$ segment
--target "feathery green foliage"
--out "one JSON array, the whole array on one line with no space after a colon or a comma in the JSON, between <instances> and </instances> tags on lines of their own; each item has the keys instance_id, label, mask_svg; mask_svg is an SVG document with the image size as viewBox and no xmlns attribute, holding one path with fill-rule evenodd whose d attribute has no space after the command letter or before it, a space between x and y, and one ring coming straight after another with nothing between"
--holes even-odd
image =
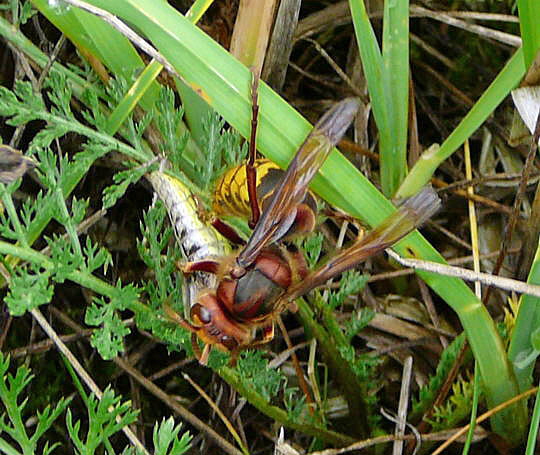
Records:
<instances>
[{"instance_id":1,"label":"feathery green foliage","mask_svg":"<svg viewBox=\"0 0 540 455\"><path fill-rule=\"evenodd\" d=\"M29 369L23 366L19 367L14 375L7 373L11 363L9 358L0 353L0 399L3 408L0 417L0 429L4 436L0 435L0 449L7 454L20 453L5 436L8 435L18 446L24 455L29 455L38 452L48 455L56 448L59 443L52 443L44 437L47 432L70 403L71 399L60 398L54 407L48 406L34 416L38 422L31 435L25 423L29 417L24 410L29 399L24 398L28 392L26 390L33 378Z\"/></svg>"},{"instance_id":2,"label":"feathery green foliage","mask_svg":"<svg viewBox=\"0 0 540 455\"><path fill-rule=\"evenodd\" d=\"M150 330L160 339L168 343L171 349L183 349L191 354L192 352L189 333L168 319L163 313L163 307L167 304L174 308L176 307L174 303L182 301L181 291L182 287L182 280L175 262L180 259L180 252L176 245L171 245L171 240L173 236L172 228L164 225L167 214L161 202L157 201L144 215L141 224L141 230L143 237L137 244L140 257L150 269L154 271L154 277L144 282L142 286L143 291L153 312L149 313L140 313L136 315L138 326Z\"/></svg>"},{"instance_id":3,"label":"feathery green foliage","mask_svg":"<svg viewBox=\"0 0 540 455\"><path fill-rule=\"evenodd\" d=\"M456 426L461 422L467 418L471 411L471 405L473 401L473 381L458 377L452 385L452 389L447 400L445 400L444 405L439 407L435 406L432 418L426 420L432 425L434 432L457 427Z\"/></svg>"},{"instance_id":4,"label":"feathery green foliage","mask_svg":"<svg viewBox=\"0 0 540 455\"><path fill-rule=\"evenodd\" d=\"M263 357L261 351L254 351L242 354L238 362L237 369L240 379L246 387L251 387L267 401L269 401L277 395L285 379L280 371L268 368L268 360Z\"/></svg>"},{"instance_id":5,"label":"feathery green foliage","mask_svg":"<svg viewBox=\"0 0 540 455\"><path fill-rule=\"evenodd\" d=\"M443 352L439 361L435 375L431 377L428 384L420 389L419 393L418 400L414 402L410 415L411 420L416 420L422 416L433 404L440 389L447 377L463 347L465 340L463 333L455 339Z\"/></svg>"},{"instance_id":6,"label":"feathery green foliage","mask_svg":"<svg viewBox=\"0 0 540 455\"><path fill-rule=\"evenodd\" d=\"M9 373L10 358L0 352L0 431L0 451L7 454L22 453L26 455L37 453L50 454L55 450L59 450L60 442L52 442L48 437L48 432L52 427L61 425L60 417L66 409L66 433L77 454L86 455L96 453L104 449L110 454L118 453L111 444L111 438L121 431L125 426L135 421L138 411L132 410L130 402L121 402L122 398L116 395L111 388L107 388L99 400L92 394L88 396L77 379L77 388L87 408L88 416L88 424L83 425L81 419L75 419L69 406L73 399L60 398L54 406L47 406L33 416L29 415L26 409L29 400L24 398L34 378L29 369L24 366L18 367L14 375ZM155 425L153 432L154 453L164 455L182 455L188 450L191 438L188 432L180 433L182 424L176 425L171 417ZM32 417L37 421L32 432L26 424ZM121 453L137 453L133 447L127 447Z\"/></svg>"}]
</instances>

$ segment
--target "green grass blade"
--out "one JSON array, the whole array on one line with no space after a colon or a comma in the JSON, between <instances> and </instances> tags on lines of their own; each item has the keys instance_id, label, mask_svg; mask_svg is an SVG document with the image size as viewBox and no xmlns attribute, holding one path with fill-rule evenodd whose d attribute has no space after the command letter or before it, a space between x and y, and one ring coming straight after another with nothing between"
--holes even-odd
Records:
<instances>
[{"instance_id":1,"label":"green grass blade","mask_svg":"<svg viewBox=\"0 0 540 455\"><path fill-rule=\"evenodd\" d=\"M125 120L133 111L141 99L152 85L163 68L161 64L156 61L152 61L143 71L127 92L126 95L118 104L109 117L107 122L106 131L108 134L113 135L117 132Z\"/></svg>"},{"instance_id":2,"label":"green grass blade","mask_svg":"<svg viewBox=\"0 0 540 455\"><path fill-rule=\"evenodd\" d=\"M370 22L363 0L350 0L349 2L357 43L372 105L373 113L379 132L379 145L381 168L381 184L385 194L389 197L393 179L392 168L387 166L392 155L392 146L393 140L391 132L393 126L388 99L385 93L386 88L384 75L385 70L383 60L376 37Z\"/></svg>"},{"instance_id":3,"label":"green grass blade","mask_svg":"<svg viewBox=\"0 0 540 455\"><path fill-rule=\"evenodd\" d=\"M390 197L394 194L405 177L407 170L408 111L409 95L409 0L398 0L385 2L384 7L383 38L382 54L383 62L383 78L392 134L385 135L390 137L392 142L381 149L380 161L381 171L381 182L384 194Z\"/></svg>"},{"instance_id":4,"label":"green grass blade","mask_svg":"<svg viewBox=\"0 0 540 455\"><path fill-rule=\"evenodd\" d=\"M521 393L527 390L532 386L532 375L535 364L536 357L531 357L529 363L524 363L524 359L530 356L533 351L533 347L531 343L531 336L540 326L540 298L535 297L528 295L522 295L520 304L509 348L508 356L513 365ZM540 284L540 245L539 245L529 274L527 282L531 284Z\"/></svg>"},{"instance_id":5,"label":"green grass blade","mask_svg":"<svg viewBox=\"0 0 540 455\"><path fill-rule=\"evenodd\" d=\"M458 149L482 124L520 81L525 73L525 68L522 48L519 48L491 84L459 124L443 143L438 150L430 153L428 158L421 157L404 180L395 197L402 198L415 194L430 180L438 166Z\"/></svg>"},{"instance_id":6,"label":"green grass blade","mask_svg":"<svg viewBox=\"0 0 540 455\"><path fill-rule=\"evenodd\" d=\"M535 400L535 404L531 420L525 455L532 455L536 453L535 449L537 440L538 430L540 423L540 387L536 393Z\"/></svg>"},{"instance_id":7,"label":"green grass blade","mask_svg":"<svg viewBox=\"0 0 540 455\"><path fill-rule=\"evenodd\" d=\"M475 431L478 407L480 392L480 383L477 364L475 363L474 383L473 396L473 401L471 407L471 412L469 422L469 430L468 430L463 450L461 455L468 455L471 445L473 441Z\"/></svg>"},{"instance_id":8,"label":"green grass blade","mask_svg":"<svg viewBox=\"0 0 540 455\"><path fill-rule=\"evenodd\" d=\"M525 65L528 69L536 57L537 50L540 49L540 30L539 26L540 22L540 8L537 0L518 0L517 3L519 13L521 37L523 41L523 52L525 61Z\"/></svg>"},{"instance_id":9,"label":"green grass blade","mask_svg":"<svg viewBox=\"0 0 540 455\"><path fill-rule=\"evenodd\" d=\"M193 23L197 23L202 16L212 4L215 0L195 0L188 12L186 14L185 18Z\"/></svg>"},{"instance_id":10,"label":"green grass blade","mask_svg":"<svg viewBox=\"0 0 540 455\"><path fill-rule=\"evenodd\" d=\"M175 79L177 89L182 101L185 113L185 119L189 126L191 136L196 143L201 146L204 135L203 124L202 120L206 118L211 110L207 103L192 90L181 81ZM212 4L214 0L196 0L188 11L185 16L189 21L195 24Z\"/></svg>"},{"instance_id":11,"label":"green grass blade","mask_svg":"<svg viewBox=\"0 0 540 455\"><path fill-rule=\"evenodd\" d=\"M364 5L363 0L350 0L350 7L358 45L367 82L374 115L380 136L379 141L381 182L384 194L390 197L394 194L407 172L406 160L408 120L409 47L408 0L385 2L384 15L382 56Z\"/></svg>"}]
</instances>

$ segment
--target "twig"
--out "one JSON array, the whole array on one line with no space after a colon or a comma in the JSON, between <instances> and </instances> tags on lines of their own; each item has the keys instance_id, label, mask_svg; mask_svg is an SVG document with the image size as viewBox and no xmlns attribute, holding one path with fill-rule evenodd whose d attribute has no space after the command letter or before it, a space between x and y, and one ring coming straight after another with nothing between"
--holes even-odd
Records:
<instances>
[{"instance_id":1,"label":"twig","mask_svg":"<svg viewBox=\"0 0 540 455\"><path fill-rule=\"evenodd\" d=\"M492 13L479 12L473 11L448 11L445 13L449 16L468 19L490 21L499 21L504 22L519 23L519 18L515 16L506 14Z\"/></svg>"},{"instance_id":2,"label":"twig","mask_svg":"<svg viewBox=\"0 0 540 455\"><path fill-rule=\"evenodd\" d=\"M158 380L162 378L183 367L189 363L193 362L196 359L192 358L188 358L181 360L177 362L174 362L159 370L147 378L153 382Z\"/></svg>"},{"instance_id":3,"label":"twig","mask_svg":"<svg viewBox=\"0 0 540 455\"><path fill-rule=\"evenodd\" d=\"M356 442L346 447L333 449L328 449L314 452L310 452L306 455L339 455L355 451L359 451L366 448L388 443L396 440L397 439L402 439L408 441L415 441L419 436L415 434L413 435L406 435L401 438L398 438L394 435L384 435ZM453 434L451 430L438 431L440 432L419 434L419 435L423 441L445 441ZM481 438L486 438L486 433L485 431L479 434Z\"/></svg>"},{"instance_id":4,"label":"twig","mask_svg":"<svg viewBox=\"0 0 540 455\"><path fill-rule=\"evenodd\" d=\"M293 346L292 348L288 348L276 355L268 364L268 369L276 369L280 367L291 355L291 351L297 351L304 348L310 344L307 342L303 342ZM301 329L303 333L303 328L301 328ZM291 336L291 334L288 335Z\"/></svg>"},{"instance_id":5,"label":"twig","mask_svg":"<svg viewBox=\"0 0 540 455\"><path fill-rule=\"evenodd\" d=\"M232 424L219 407L211 398L196 382L192 380L190 376L184 373L182 374L184 378L201 396L210 406L214 411L218 415L237 443L242 449L244 453L249 453L238 433Z\"/></svg>"},{"instance_id":6,"label":"twig","mask_svg":"<svg viewBox=\"0 0 540 455\"><path fill-rule=\"evenodd\" d=\"M419 37L412 33L410 33L410 37L411 41L417 45L426 52L431 55L442 63L446 66L451 69L455 69L456 65L453 61L435 48L431 46Z\"/></svg>"},{"instance_id":7,"label":"twig","mask_svg":"<svg viewBox=\"0 0 540 455\"><path fill-rule=\"evenodd\" d=\"M487 206L493 209L506 215L510 215L512 211L511 208L485 197L478 194L469 195L465 190L455 189L451 191L457 195L464 198L472 200L479 203ZM444 181L434 176L431 180L432 184L437 188L437 191L444 190L447 185Z\"/></svg>"},{"instance_id":8,"label":"twig","mask_svg":"<svg viewBox=\"0 0 540 455\"><path fill-rule=\"evenodd\" d=\"M429 290L427 285L425 283L421 278L417 276L417 279L422 298L429 316L435 329L441 330L439 317ZM448 348L448 343L446 335L439 333L439 340L444 349Z\"/></svg>"},{"instance_id":9,"label":"twig","mask_svg":"<svg viewBox=\"0 0 540 455\"><path fill-rule=\"evenodd\" d=\"M403 367L402 381L399 400L397 418L395 433L396 438L401 438L394 441L393 448L393 455L402 455L404 442L402 438L405 433L405 429L407 418L407 409L408 407L413 360L412 356L408 356L405 360Z\"/></svg>"},{"instance_id":10,"label":"twig","mask_svg":"<svg viewBox=\"0 0 540 455\"><path fill-rule=\"evenodd\" d=\"M522 173L498 173L500 174L487 175L471 179L465 179L453 182L447 185L442 188L438 189L438 193L443 192L450 191L470 186L482 185L486 185L491 182L508 182L515 181L516 186L520 182ZM531 184L536 183L540 177L539 173L535 173L528 182Z\"/></svg>"},{"instance_id":11,"label":"twig","mask_svg":"<svg viewBox=\"0 0 540 455\"><path fill-rule=\"evenodd\" d=\"M45 340L29 345L22 347L16 348L10 351L9 352L10 357L15 358L23 357L29 355L27 354L41 353L45 352L55 346L54 342L49 339L45 339ZM68 343L84 338L91 336L94 330L92 329L88 329L83 332L85 333L79 333L59 336L63 342Z\"/></svg>"},{"instance_id":12,"label":"twig","mask_svg":"<svg viewBox=\"0 0 540 455\"><path fill-rule=\"evenodd\" d=\"M520 37L482 26L464 21L451 16L442 12L434 11L415 5L411 5L410 10L411 15L413 15L430 18L447 24L479 35L515 47L521 46L522 41Z\"/></svg>"},{"instance_id":13,"label":"twig","mask_svg":"<svg viewBox=\"0 0 540 455\"><path fill-rule=\"evenodd\" d=\"M14 47L10 46L14 51L20 60L25 71L32 83L32 86L35 94L39 94L41 90L43 83L56 59L65 42L65 36L61 35L38 79L35 79L31 67L24 54ZM11 147L16 147L23 134L27 124L25 122L24 124L17 126L10 141Z\"/></svg>"},{"instance_id":14,"label":"twig","mask_svg":"<svg viewBox=\"0 0 540 455\"><path fill-rule=\"evenodd\" d=\"M297 356L295 350L293 349L293 345L286 328L280 315L276 316L276 322L280 329L289 351L290 351L291 357L292 362L297 375L297 379L300 387L305 396L308 407L309 412L313 417L315 414L315 403L310 391L309 386L305 378L304 374Z\"/></svg>"},{"instance_id":15,"label":"twig","mask_svg":"<svg viewBox=\"0 0 540 455\"><path fill-rule=\"evenodd\" d=\"M404 258L390 250L386 251L394 260L407 267L414 269L418 269L443 275L460 278L469 281L474 282L478 281L485 284L518 293L531 295L536 297L540 297L540 286L528 284L524 282L508 278L496 276L481 272L475 272L470 270L434 262Z\"/></svg>"},{"instance_id":16,"label":"twig","mask_svg":"<svg viewBox=\"0 0 540 455\"><path fill-rule=\"evenodd\" d=\"M409 275L414 273L414 269L410 268L389 272L385 272L373 275L368 279L368 283L378 281L397 278L397 277ZM473 256L471 255L450 259L446 259L447 263L451 265L461 265L473 262ZM480 256L480 260L495 258L499 254L499 250L493 252L487 253ZM516 254L520 252L520 248L516 248L509 250L508 254ZM338 283L335 287L338 287ZM330 286L334 288L334 285Z\"/></svg>"},{"instance_id":17,"label":"twig","mask_svg":"<svg viewBox=\"0 0 540 455\"><path fill-rule=\"evenodd\" d=\"M177 77L184 82L185 82L184 78L180 75L163 55L148 43L122 21L114 15L103 9L99 8L80 0L62 0L67 3L84 10L101 18L126 37L144 52L157 61L170 73Z\"/></svg>"},{"instance_id":18,"label":"twig","mask_svg":"<svg viewBox=\"0 0 540 455\"><path fill-rule=\"evenodd\" d=\"M46 77L48 76L49 72L56 60L59 54L62 49L66 39L63 33L58 40L52 52L51 53L47 62L41 73L37 82L37 86L33 88L36 92L36 93L40 92Z\"/></svg>"},{"instance_id":19,"label":"twig","mask_svg":"<svg viewBox=\"0 0 540 455\"><path fill-rule=\"evenodd\" d=\"M100 209L85 219L76 227L76 231L79 235L84 233L92 226L107 214L107 210L103 209ZM48 255L50 254L50 246L48 246L39 251L41 254ZM62 240L69 238L67 233L62 235Z\"/></svg>"},{"instance_id":20,"label":"twig","mask_svg":"<svg viewBox=\"0 0 540 455\"><path fill-rule=\"evenodd\" d=\"M304 38L304 40L312 44L319 53L325 60L334 70L338 75L347 85L355 95L361 98L362 102L368 105L369 100L366 96L362 91L358 89L349 77L339 66L326 51L318 42L310 38Z\"/></svg>"}]
</instances>

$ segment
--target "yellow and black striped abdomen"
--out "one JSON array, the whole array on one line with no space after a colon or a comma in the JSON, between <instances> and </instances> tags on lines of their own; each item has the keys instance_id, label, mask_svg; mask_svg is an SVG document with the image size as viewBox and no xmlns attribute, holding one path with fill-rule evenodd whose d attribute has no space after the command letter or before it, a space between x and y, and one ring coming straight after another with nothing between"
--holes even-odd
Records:
<instances>
[{"instance_id":1,"label":"yellow and black striped abdomen","mask_svg":"<svg viewBox=\"0 0 540 455\"><path fill-rule=\"evenodd\" d=\"M216 186L213 202L213 210L218 216L223 215L236 216L245 218L249 218L251 214L247 185L246 168L246 164L235 167L229 170L221 177ZM257 197L259 202L259 206L262 207L265 198L271 193L277 182L277 178L282 172L276 164L267 159L256 159L255 164L257 172Z\"/></svg>"}]
</instances>

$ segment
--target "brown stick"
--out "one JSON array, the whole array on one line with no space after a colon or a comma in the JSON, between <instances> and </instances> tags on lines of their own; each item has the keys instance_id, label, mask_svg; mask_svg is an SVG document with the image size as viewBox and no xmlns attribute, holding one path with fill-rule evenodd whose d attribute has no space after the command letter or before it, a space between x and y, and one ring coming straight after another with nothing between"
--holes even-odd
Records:
<instances>
[{"instance_id":1,"label":"brown stick","mask_svg":"<svg viewBox=\"0 0 540 455\"><path fill-rule=\"evenodd\" d=\"M249 226L253 229L260 217L260 210L257 198L257 171L255 166L256 152L256 137L258 122L258 113L259 109L258 102L258 85L260 76L256 69L252 69L253 79L251 92L252 98L252 108L251 131L249 146L249 151L248 160L246 164L246 173L248 192L251 211L251 217L249 221Z\"/></svg>"}]
</instances>

